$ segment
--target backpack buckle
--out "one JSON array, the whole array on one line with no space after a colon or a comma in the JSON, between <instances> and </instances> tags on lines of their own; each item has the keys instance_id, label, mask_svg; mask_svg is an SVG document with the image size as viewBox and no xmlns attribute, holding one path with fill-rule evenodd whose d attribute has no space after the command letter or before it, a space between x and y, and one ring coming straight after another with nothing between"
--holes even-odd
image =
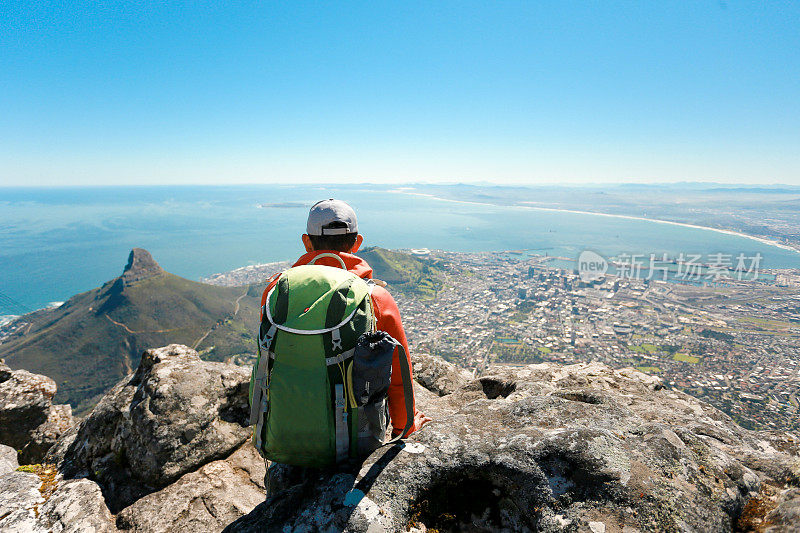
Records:
<instances>
[{"instance_id":1,"label":"backpack buckle","mask_svg":"<svg viewBox=\"0 0 800 533\"><path fill-rule=\"evenodd\" d=\"M337 329L332 330L331 334L332 338L332 344L333 350L342 350L342 340L340 334L339 328L335 328Z\"/></svg>"},{"instance_id":2,"label":"backpack buckle","mask_svg":"<svg viewBox=\"0 0 800 533\"><path fill-rule=\"evenodd\" d=\"M269 351L273 339L277 330L276 324L271 324L271 325L268 331L261 340L261 347L268 351Z\"/></svg>"}]
</instances>

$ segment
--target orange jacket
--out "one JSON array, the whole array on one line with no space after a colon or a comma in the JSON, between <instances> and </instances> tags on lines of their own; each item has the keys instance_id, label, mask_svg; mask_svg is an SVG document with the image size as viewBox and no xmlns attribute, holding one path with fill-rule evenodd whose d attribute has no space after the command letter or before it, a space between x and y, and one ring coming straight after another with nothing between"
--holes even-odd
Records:
<instances>
[{"instance_id":1,"label":"orange jacket","mask_svg":"<svg viewBox=\"0 0 800 533\"><path fill-rule=\"evenodd\" d=\"M393 298L388 291L382 287L376 285L372 292L372 299L377 325L377 329L385 331L402 344L408 359L409 368L412 368L407 340L401 321L399 310ZM400 350L395 350L392 366L391 382L388 393L388 407L395 435L399 433L405 428L408 415L414 417L417 408L410 415L406 413L399 356ZM366 261L359 257L348 253L326 250L320 250L307 253L300 257L293 266L308 264L316 255L323 253L333 253L337 255L343 260L349 271L365 279L371 279L373 271ZM342 267L334 258L325 257L314 263L329 266ZM261 307L265 304L266 295L277 282L277 275L269 284L262 296ZM416 422L405 436L409 435L418 429ZM416 405L412 398L412 405Z\"/></svg>"}]
</instances>

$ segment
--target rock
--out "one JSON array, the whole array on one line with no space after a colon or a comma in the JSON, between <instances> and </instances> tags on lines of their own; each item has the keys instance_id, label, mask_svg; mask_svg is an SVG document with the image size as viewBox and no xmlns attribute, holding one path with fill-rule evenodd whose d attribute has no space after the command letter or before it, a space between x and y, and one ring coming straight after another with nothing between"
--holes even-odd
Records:
<instances>
[{"instance_id":1,"label":"rock","mask_svg":"<svg viewBox=\"0 0 800 533\"><path fill-rule=\"evenodd\" d=\"M40 508L37 523L40 531L54 531L66 533L77 533L88 532L101 533L117 531L114 520L105 503L100 487L95 483L87 479L74 479L61 482L56 490Z\"/></svg>"},{"instance_id":2,"label":"rock","mask_svg":"<svg viewBox=\"0 0 800 533\"><path fill-rule=\"evenodd\" d=\"M152 533L195 531L209 532L222 530L226 525L248 513L257 505L264 501L264 478L266 471L264 461L250 444L246 444L226 459L208 463L196 471L186 474L174 483L159 491L145 496L119 513L117 523L120 531L146 531Z\"/></svg>"},{"instance_id":3,"label":"rock","mask_svg":"<svg viewBox=\"0 0 800 533\"><path fill-rule=\"evenodd\" d=\"M56 482L58 487L51 493L52 487L44 488L42 479L36 474L25 472L14 472L0 478L0 530L4 532L46 533L50 532L71 533L93 532L98 533L112 532L116 531L113 518L106 506L98 485L86 479L72 480Z\"/></svg>"},{"instance_id":4,"label":"rock","mask_svg":"<svg viewBox=\"0 0 800 533\"><path fill-rule=\"evenodd\" d=\"M7 381L11 376L13 371L6 365L4 359L0 359L0 383Z\"/></svg>"},{"instance_id":5,"label":"rock","mask_svg":"<svg viewBox=\"0 0 800 533\"><path fill-rule=\"evenodd\" d=\"M435 420L402 446L378 449L357 471L320 472L282 490L228 527L225 531L341 530L346 531L454 530L567 531L731 531L746 503L769 486L781 485L797 463L798 456L770 445L767 436L741 428L723 413L688 395L663 388L661 381L632 369L614 370L598 363L563 366L548 363L517 368L490 367L483 376L440 398L435 381L430 382L435 394L417 394L419 406ZM792 517L794 496L787 496L785 507L776 506L774 512Z\"/></svg>"},{"instance_id":6,"label":"rock","mask_svg":"<svg viewBox=\"0 0 800 533\"><path fill-rule=\"evenodd\" d=\"M21 455L24 463L29 464L41 462L48 452L61 436L74 426L76 422L72 415L71 405L51 405L49 410L48 417L44 423L39 426L30 433L30 439L27 445L23 447Z\"/></svg>"},{"instance_id":7,"label":"rock","mask_svg":"<svg viewBox=\"0 0 800 533\"><path fill-rule=\"evenodd\" d=\"M136 372L124 379L105 395L74 433L65 437L72 442L59 447L53 455L65 477L87 477L99 482L112 512L117 512L145 495L160 489L209 462L227 457L251 435L248 425L248 399L249 369L226 364L202 361L194 350L182 345L169 346L145 351Z\"/></svg>"},{"instance_id":8,"label":"rock","mask_svg":"<svg viewBox=\"0 0 800 533\"><path fill-rule=\"evenodd\" d=\"M428 355L412 353L412 363L414 379L429 390L436 393L441 396L451 393L471 380L472 376L470 372L438 357L433 357Z\"/></svg>"},{"instance_id":9,"label":"rock","mask_svg":"<svg viewBox=\"0 0 800 533\"><path fill-rule=\"evenodd\" d=\"M37 475L25 472L13 472L0 476L0 531L6 532L17 531L31 531L35 523L39 505L45 502L39 490L42 482Z\"/></svg>"},{"instance_id":10,"label":"rock","mask_svg":"<svg viewBox=\"0 0 800 533\"><path fill-rule=\"evenodd\" d=\"M21 370L11 371L4 363L0 362L0 442L20 451L20 460L26 464L38 463L61 434L74 424L70 405L52 405L52 399L56 392L56 384L51 378Z\"/></svg>"},{"instance_id":11,"label":"rock","mask_svg":"<svg viewBox=\"0 0 800 533\"><path fill-rule=\"evenodd\" d=\"M70 450L77 436L80 424L76 424L63 433L60 437L48 451L42 462L48 464L60 465L62 468L66 465L72 465L72 461L65 461L66 455Z\"/></svg>"},{"instance_id":12,"label":"rock","mask_svg":"<svg viewBox=\"0 0 800 533\"><path fill-rule=\"evenodd\" d=\"M157 276L166 273L155 260L148 251L140 248L133 248L130 253L127 264L123 272L122 279L123 286L129 286L139 281Z\"/></svg>"},{"instance_id":13,"label":"rock","mask_svg":"<svg viewBox=\"0 0 800 533\"><path fill-rule=\"evenodd\" d=\"M8 446L0 444L0 477L17 469L19 465L16 450Z\"/></svg>"},{"instance_id":14,"label":"rock","mask_svg":"<svg viewBox=\"0 0 800 533\"><path fill-rule=\"evenodd\" d=\"M797 532L800 528L800 489L796 488L792 488L784 491L778 496L777 505L766 517L766 524L769 526L763 531L766 533L782 533Z\"/></svg>"}]
</instances>

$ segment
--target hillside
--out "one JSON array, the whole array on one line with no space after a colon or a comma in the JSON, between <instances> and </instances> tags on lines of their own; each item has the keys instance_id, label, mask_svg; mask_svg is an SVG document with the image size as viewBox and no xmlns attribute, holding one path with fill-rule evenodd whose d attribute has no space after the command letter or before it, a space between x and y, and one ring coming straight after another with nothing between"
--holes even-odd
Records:
<instances>
[{"instance_id":1,"label":"hillside","mask_svg":"<svg viewBox=\"0 0 800 533\"><path fill-rule=\"evenodd\" d=\"M388 283L392 291L398 290L407 294L419 296L423 298L433 298L442 285L442 272L433 261L412 254L375 247L368 247L356 254L361 257L373 268L374 276Z\"/></svg>"},{"instance_id":2,"label":"hillside","mask_svg":"<svg viewBox=\"0 0 800 533\"><path fill-rule=\"evenodd\" d=\"M238 355L254 354L259 304L264 276L257 273L249 285L224 286L195 282L164 271L146 250L136 248L131 251L122 275L105 283L100 287L74 296L58 308L41 310L22 317L18 323L22 325L0 345L0 355L12 369L22 368L52 377L58 385L57 402L70 404L79 415L93 405L107 389L133 369L143 350L172 343L184 344L196 349L204 359L216 361L236 360ZM409 254L373 247L358 253L373 267L376 277L389 283L392 290L423 298L433 298L441 285L442 272L432 261Z\"/></svg>"},{"instance_id":3,"label":"hillside","mask_svg":"<svg viewBox=\"0 0 800 533\"><path fill-rule=\"evenodd\" d=\"M366 247L355 254L365 260L373 270L374 277L388 283L390 292L400 292L423 298L433 298L442 285L443 271L440 265L440 260L401 251L390 250L378 247ZM207 283L220 286L236 286L246 284L260 284L270 276L291 266L294 261L282 261L258 265L252 265L225 272L214 274L202 280Z\"/></svg>"},{"instance_id":4,"label":"hillside","mask_svg":"<svg viewBox=\"0 0 800 533\"><path fill-rule=\"evenodd\" d=\"M191 281L164 271L146 250L134 249L121 276L97 288L74 296L58 308L36 312L21 318L26 324L0 346L0 355L11 368L22 368L52 377L58 385L57 402L69 402L80 413L95 402L108 388L134 369L142 352L146 349L172 343L182 343L196 348L205 359L222 361L238 354L255 352L255 343L252 333L257 326L260 291L256 286L222 287Z\"/></svg>"}]
</instances>

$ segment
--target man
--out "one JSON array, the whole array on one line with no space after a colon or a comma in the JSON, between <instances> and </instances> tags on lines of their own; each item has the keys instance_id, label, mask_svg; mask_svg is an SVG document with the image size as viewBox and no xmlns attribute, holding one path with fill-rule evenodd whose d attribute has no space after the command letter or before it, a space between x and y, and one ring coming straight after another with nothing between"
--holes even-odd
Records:
<instances>
[{"instance_id":1,"label":"man","mask_svg":"<svg viewBox=\"0 0 800 533\"><path fill-rule=\"evenodd\" d=\"M364 260L354 255L363 243L363 237L359 234L355 212L343 201L330 199L320 201L312 206L309 213L306 233L302 235L302 241L307 252L295 262L294 267L308 264L321 254L334 254L340 258L349 271L365 279L372 279L372 269ZM388 408L393 429L393 436L398 436L405 428L409 416L414 422L404 436L408 436L432 420L416 409L412 398L413 412L406 412L405 398L400 365L401 350L395 350L393 357L391 380L388 392ZM377 279L371 295L377 330L385 331L403 345L410 369L411 365L406 336L404 332L398 307L389 293ZM273 465L268 476L268 495L291 483L290 478L299 481L309 473L293 468L287 468L282 465ZM322 257L313 264L342 268L340 262L335 257ZM261 304L263 309L267 292L278 282L273 278L264 294Z\"/></svg>"}]
</instances>

